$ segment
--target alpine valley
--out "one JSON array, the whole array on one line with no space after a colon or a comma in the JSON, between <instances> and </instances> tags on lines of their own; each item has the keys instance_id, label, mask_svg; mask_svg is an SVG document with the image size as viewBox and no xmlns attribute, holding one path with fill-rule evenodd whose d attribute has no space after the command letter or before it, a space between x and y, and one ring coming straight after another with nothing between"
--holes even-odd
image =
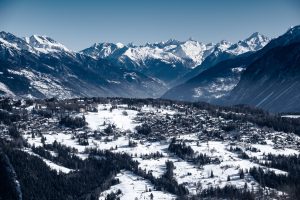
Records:
<instances>
[{"instance_id":1,"label":"alpine valley","mask_svg":"<svg viewBox=\"0 0 300 200\"><path fill-rule=\"evenodd\" d=\"M276 112L299 111L299 64L299 54L300 26L295 26L281 36L272 40L267 37L256 32L247 38L234 44L224 40L215 44L211 43L206 44L190 39L185 41L169 40L164 42L150 43L138 46L132 44L124 45L120 43L97 43L88 48L78 52L71 51L62 44L48 37L35 35L24 38L20 38L10 33L0 32L0 89L1 95L19 97L41 98L104 97L160 98L189 101L204 101L223 105L240 104L248 104ZM285 92L289 94L292 98L286 98Z\"/></svg>"},{"instance_id":2,"label":"alpine valley","mask_svg":"<svg viewBox=\"0 0 300 200\"><path fill-rule=\"evenodd\" d=\"M0 32L0 200L206 200L282 200L300 200L300 26L295 26L277 38L271 39L257 32L236 43L225 41L206 44L190 39L183 41L172 40L141 45L115 43L97 43L79 52L73 51L50 37L37 35L21 38L7 32Z\"/></svg>"},{"instance_id":3,"label":"alpine valley","mask_svg":"<svg viewBox=\"0 0 300 200\"><path fill-rule=\"evenodd\" d=\"M246 104L263 108L270 111L277 112L291 112L300 111L299 103L300 101L300 89L299 85L300 77L299 75L300 71L299 59L300 25L290 29L283 35L272 40L262 48L256 51L250 51L215 62L215 55L208 57L197 69L203 72L197 73L194 77L179 85L171 89L164 94L163 98L191 101L205 101L213 103L229 105L238 104ZM262 41L262 37L254 33L255 39L249 41L255 44L259 41ZM223 57L223 54L217 54L216 58ZM245 44L242 46L250 46Z\"/></svg>"},{"instance_id":4,"label":"alpine valley","mask_svg":"<svg viewBox=\"0 0 300 200\"><path fill-rule=\"evenodd\" d=\"M13 96L43 98L48 97L56 97L60 98L84 96L98 96L147 97L155 98L159 97L172 87L179 84L221 61L238 56L238 55L259 50L269 42L268 38L257 33L255 33L245 40L235 44L225 41L215 44L206 44L190 39L183 42L172 40L140 46L108 43L99 43L92 46L79 52L72 51L63 45L48 37L34 35L27 38L20 38L10 33L0 32L0 39L1 71L0 77L2 94Z\"/></svg>"}]
</instances>

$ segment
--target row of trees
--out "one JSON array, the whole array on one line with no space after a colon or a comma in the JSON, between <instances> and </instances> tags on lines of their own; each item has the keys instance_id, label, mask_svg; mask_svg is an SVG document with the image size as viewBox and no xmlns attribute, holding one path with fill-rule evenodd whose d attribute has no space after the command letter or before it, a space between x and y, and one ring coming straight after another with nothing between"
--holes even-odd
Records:
<instances>
[{"instance_id":1,"label":"row of trees","mask_svg":"<svg viewBox=\"0 0 300 200\"><path fill-rule=\"evenodd\" d=\"M177 138L172 138L171 142L168 148L169 151L175 154L179 157L185 160L187 160L192 162L195 164L199 165L203 165L213 163L218 163L220 162L218 158L215 158L213 159L205 154L199 153L201 154L196 154L193 149L184 142L179 142L175 139Z\"/></svg>"},{"instance_id":2,"label":"row of trees","mask_svg":"<svg viewBox=\"0 0 300 200\"><path fill-rule=\"evenodd\" d=\"M17 149L11 145L4 145L4 151L16 172L23 196L23 199L37 199L41 200L56 199L86 199L90 200L97 199L102 190L103 191L107 189L112 185L118 183L118 181L114 179L115 175L120 172L121 169L131 170L137 168L137 163L131 159L129 155L118 153L114 154L107 151L97 153L105 159L99 159L91 155L88 159L83 160L79 160L69 152L65 155L59 151L69 150L59 145L51 148L56 149L58 153L58 158L52 157L44 151L39 148L34 148L34 151L52 160L58 164L64 164L69 167L73 167L79 169L70 172L69 174L58 173L54 170L51 170L45 162L39 158Z\"/></svg>"},{"instance_id":3,"label":"row of trees","mask_svg":"<svg viewBox=\"0 0 300 200\"><path fill-rule=\"evenodd\" d=\"M193 149L189 146L184 143L186 142L178 142L175 137L173 138L172 138L171 142L168 148L169 151L175 154L179 157L183 159L192 159L194 157L194 153Z\"/></svg>"},{"instance_id":4,"label":"row of trees","mask_svg":"<svg viewBox=\"0 0 300 200\"><path fill-rule=\"evenodd\" d=\"M137 161L133 161L131 157L130 156L126 154L121 154L128 158L127 159L127 160L123 162L121 166L125 169L133 172L137 175L142 177L148 180L154 185L157 190L165 190L171 193L175 194L179 196L183 196L188 194L188 190L182 184L178 184L173 175L174 166L173 162L169 161L166 162L166 171L164 175L162 177L158 178L154 177L151 172L147 172L144 170L138 167L138 163ZM109 155L114 154L108 151L104 151L93 149L87 150L90 154L90 156L104 157L107 159L111 159Z\"/></svg>"},{"instance_id":5,"label":"row of trees","mask_svg":"<svg viewBox=\"0 0 300 200\"><path fill-rule=\"evenodd\" d=\"M3 152L1 148L0 149L0 199L10 199L19 200L22 198L22 194L20 190L19 186L17 183L17 178L14 169L5 153Z\"/></svg>"},{"instance_id":6,"label":"row of trees","mask_svg":"<svg viewBox=\"0 0 300 200\"><path fill-rule=\"evenodd\" d=\"M13 113L15 114L9 112L5 110L0 110L0 122L4 123L2 124L10 125L14 122L20 121L22 118L22 116L18 114Z\"/></svg>"},{"instance_id":7,"label":"row of trees","mask_svg":"<svg viewBox=\"0 0 300 200\"><path fill-rule=\"evenodd\" d=\"M203 189L199 194L191 196L192 197L186 198L181 199L184 200L189 200L208 199L232 199L232 200L236 199L236 200L240 199L245 200L249 200L260 199L258 194L252 191L245 189L236 188L235 186L227 185L223 188L217 187L210 187L207 189Z\"/></svg>"},{"instance_id":8,"label":"row of trees","mask_svg":"<svg viewBox=\"0 0 300 200\"><path fill-rule=\"evenodd\" d=\"M278 173L276 173L273 171L255 167L250 169L249 173L253 176L256 181L260 183L264 187L268 187L276 189L285 192L289 195L291 199L300 199L300 156L298 155L285 156L281 155L272 155L270 154L266 156L267 162L261 163L269 167L283 170L287 172L287 175Z\"/></svg>"},{"instance_id":9,"label":"row of trees","mask_svg":"<svg viewBox=\"0 0 300 200\"><path fill-rule=\"evenodd\" d=\"M65 166L65 167L77 170L77 169L81 169L84 165L84 161L79 158L75 153L77 152L77 149L73 149L60 144L55 141L54 142L53 144L47 144L42 147L32 147L32 151L35 153L48 160L50 160L59 165ZM55 152L55 156L53 156L49 151Z\"/></svg>"},{"instance_id":10,"label":"row of trees","mask_svg":"<svg viewBox=\"0 0 300 200\"><path fill-rule=\"evenodd\" d=\"M82 117L76 117L66 116L61 118L59 124L62 125L67 126L65 127L76 128L80 128L85 126L86 124L85 118L84 116Z\"/></svg>"},{"instance_id":11,"label":"row of trees","mask_svg":"<svg viewBox=\"0 0 300 200\"><path fill-rule=\"evenodd\" d=\"M145 123L141 124L143 125L136 126L136 128L135 128L138 134L145 135L149 135L152 131L150 125L149 125Z\"/></svg>"},{"instance_id":12,"label":"row of trees","mask_svg":"<svg viewBox=\"0 0 300 200\"><path fill-rule=\"evenodd\" d=\"M226 119L239 120L241 120L245 122L251 122L257 124L258 126L271 128L277 131L290 132L292 132L298 135L300 135L300 119L284 118L279 115L271 114L267 112L260 109L252 108L245 106L237 106L233 107L223 107L219 110L212 111L215 115L220 116L221 116ZM228 111L233 111L228 113L221 112L225 110ZM234 113L244 113L244 115L237 115Z\"/></svg>"}]
</instances>

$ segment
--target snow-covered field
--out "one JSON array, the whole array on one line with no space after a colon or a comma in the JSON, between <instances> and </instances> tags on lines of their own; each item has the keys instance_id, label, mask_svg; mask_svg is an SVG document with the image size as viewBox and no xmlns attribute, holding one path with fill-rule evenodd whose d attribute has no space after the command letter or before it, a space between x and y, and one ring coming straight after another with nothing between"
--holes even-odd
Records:
<instances>
[{"instance_id":1,"label":"snow-covered field","mask_svg":"<svg viewBox=\"0 0 300 200\"><path fill-rule=\"evenodd\" d=\"M112 109L110 112L111 104L100 104L98 107L98 112L88 112L85 116L87 123L88 121L88 126L93 130L103 129L107 126L104 125L112 124L116 125L120 130L126 131L128 130L133 131L135 126L138 124L134 122L134 117L136 116L137 112L138 111L130 110L126 109L126 106L118 105L120 107L125 107L122 109Z\"/></svg>"},{"instance_id":2,"label":"snow-covered field","mask_svg":"<svg viewBox=\"0 0 300 200\"><path fill-rule=\"evenodd\" d=\"M41 158L51 169L57 171L57 173L67 173L65 174L72 172L70 171L74 171L73 170L60 165L56 164L53 162L44 158L43 158L40 156L34 153L29 149L24 149L24 151L31 155Z\"/></svg>"},{"instance_id":3,"label":"snow-covered field","mask_svg":"<svg viewBox=\"0 0 300 200\"><path fill-rule=\"evenodd\" d=\"M246 184L248 188L257 189L259 185L250 175L247 171L253 167L260 167L267 169L251 158L256 158L263 161L265 155L270 153L276 155L288 155L299 154L299 151L293 143L283 142L287 141L291 134L279 132L269 132L264 135L263 144L249 143L247 136L243 136L240 141L224 140L203 140L199 139L204 135L201 131L197 132L184 133L176 135L177 141L184 141L186 145L191 147L196 154L204 154L214 159L218 159L221 162L201 165L197 165L190 161L182 159L170 152L168 148L171 140L174 136L165 135L165 139L162 140L152 141L147 138L138 136L134 128L142 123L137 118L140 112L149 114L149 116L158 116L162 119L165 119L167 115L173 117L179 111L168 107L157 108L150 106L142 106L140 111L129 109L127 105L117 105L117 108L111 109L112 104L101 104L97 106L98 112L86 112L84 115L88 125L87 136L88 134L88 146L80 145L70 130L64 132L54 131L43 132L43 135L46 139L45 144L51 144L55 141L78 150L77 156L84 159L88 156L84 151L88 148L96 148L100 150L108 150L114 152L122 152L128 154L139 163L139 167L147 172L152 172L153 176L157 178L161 177L166 171L166 161L172 161L175 167L174 172L174 177L177 182L186 186L191 194L195 194L203 189L211 187L223 187L227 185L232 185L242 189ZM116 176L121 182L101 194L100 199L105 199L107 194L121 190L120 198L125 200L138 199L151 199L150 194L153 194L154 199L172 199L176 198L174 195L159 191L155 191L154 187L149 181L137 176L129 171L123 171ZM103 131L109 124L114 124L116 128L121 134L102 136L96 139L93 135L94 131ZM43 159L45 163L53 169L64 173L68 173L72 170ZM31 134L25 134L24 136L31 145L42 146L41 137L36 137L32 138ZM200 120L207 120L211 123L219 123L225 120L221 118L206 117L200 116ZM237 147L249 156L249 159L241 158L238 152L233 151L232 149ZM214 127L205 123L203 127L209 131L219 130L218 127ZM254 134L258 134L262 131L255 126L248 130ZM287 172L270 168L276 173L287 174ZM293 142L300 141L299 137L292 134ZM146 155L159 153L161 157L148 157ZM239 175L240 170L245 171L245 176L241 179ZM129 146L129 141L134 142L135 146ZM253 147L257 151L250 151ZM280 141L282 145L275 144ZM206 112L201 112L206 116ZM81 134L82 130L77 132Z\"/></svg>"},{"instance_id":4,"label":"snow-covered field","mask_svg":"<svg viewBox=\"0 0 300 200\"><path fill-rule=\"evenodd\" d=\"M121 190L121 194L117 196L119 196L121 200L134 200L136 199L141 200L149 200L153 199L158 200L171 200L176 199L176 196L169 193L160 191L156 191L154 187L150 182L150 181L143 179L143 178L136 175L129 171L121 171L116 177L121 182L118 184L113 186L108 190L103 192L100 197L99 200L105 200L105 197L112 192L117 193L118 190Z\"/></svg>"},{"instance_id":5,"label":"snow-covered field","mask_svg":"<svg viewBox=\"0 0 300 200\"><path fill-rule=\"evenodd\" d=\"M291 118L300 118L300 115L284 115L280 117Z\"/></svg>"}]
</instances>

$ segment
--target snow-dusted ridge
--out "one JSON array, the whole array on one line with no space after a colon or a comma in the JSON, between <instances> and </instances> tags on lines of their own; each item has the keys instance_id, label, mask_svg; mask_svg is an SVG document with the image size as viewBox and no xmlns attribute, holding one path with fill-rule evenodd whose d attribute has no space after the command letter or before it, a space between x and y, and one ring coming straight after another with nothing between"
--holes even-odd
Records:
<instances>
[{"instance_id":1,"label":"snow-dusted ridge","mask_svg":"<svg viewBox=\"0 0 300 200\"><path fill-rule=\"evenodd\" d=\"M26 37L24 38L27 43L35 49L40 52L45 53L57 52L62 51L69 52L70 50L62 44L58 42L57 42L51 38L46 36L33 35L30 37Z\"/></svg>"},{"instance_id":2,"label":"snow-dusted ridge","mask_svg":"<svg viewBox=\"0 0 300 200\"><path fill-rule=\"evenodd\" d=\"M4 32L0 32L0 60L12 62L9 68L15 67L14 71L20 72L25 69L36 76L27 76L23 73L15 76L21 78L20 85L24 84L24 90L16 92L13 88L10 81L2 81L1 92L9 96L17 95L27 96L27 94L38 97L56 97L63 98L75 96L82 94L90 96L113 96L140 97L159 97L176 84L177 80L197 67L211 55L217 55L227 51L228 54L237 55L250 51L255 51L263 47L267 41L266 37L259 34L254 34L245 40L235 44L225 41L216 44L210 43L206 44L195 40L191 38L185 41L180 41L172 39L166 41L139 45L115 43L97 43L83 51L77 52L70 50L61 43L47 36L35 35L28 37L20 38L10 33ZM87 83L84 70L88 71L93 74L94 79L99 77L99 74L106 74L101 77L104 80L99 84L91 83ZM22 56L26 61L23 67L15 64L20 63ZM123 76L130 73L135 70L137 76ZM9 72L2 76L6 79L11 78ZM67 84L70 79L79 84ZM89 88L90 92L85 91L76 92L85 88ZM60 70L67 74L60 78ZM68 95L60 95L64 89ZM103 66L115 66L108 69ZM141 88L144 88L137 92L134 91ZM25 83L26 78L30 84ZM111 76L110 78L107 72L108 70ZM78 70L83 70L78 74ZM112 87L116 91L111 91ZM42 68L48 68L43 71ZM74 67L76 65L81 67Z\"/></svg>"},{"instance_id":3,"label":"snow-dusted ridge","mask_svg":"<svg viewBox=\"0 0 300 200\"><path fill-rule=\"evenodd\" d=\"M234 44L227 49L227 52L237 55L251 51L256 51L264 47L270 40L269 38L257 32L256 32L246 39L235 44Z\"/></svg>"},{"instance_id":4,"label":"snow-dusted ridge","mask_svg":"<svg viewBox=\"0 0 300 200\"><path fill-rule=\"evenodd\" d=\"M145 65L146 60L157 59L167 63L181 63L189 68L193 68L201 64L205 58L217 49L236 55L238 55L250 51L255 51L260 49L267 44L270 40L269 38L256 32L246 39L235 44L225 41L224 40L216 44L211 43L205 44L190 38L185 41L180 41L173 39L165 41L153 43L147 43L144 45L137 46L132 44L125 45L121 43L96 43L90 47L79 52L90 56L96 59L101 58L112 58L124 60L124 57L129 58L130 60L138 65ZM47 36L33 35L22 39L17 37L12 34L2 31L0 34L0 44L20 50L28 50L35 53L42 53L46 54L63 52L66 53L75 53L62 44Z\"/></svg>"},{"instance_id":5,"label":"snow-dusted ridge","mask_svg":"<svg viewBox=\"0 0 300 200\"><path fill-rule=\"evenodd\" d=\"M18 50L26 50L37 54L42 53L46 54L51 53L55 53L64 52L73 53L67 47L51 38L47 36L33 35L29 37L19 38L12 34L7 32L2 31L1 33L0 31L0 44L7 46L7 47L11 47Z\"/></svg>"},{"instance_id":6,"label":"snow-dusted ridge","mask_svg":"<svg viewBox=\"0 0 300 200\"><path fill-rule=\"evenodd\" d=\"M144 45L132 45L134 44L123 45L111 43L99 43L81 51L81 53L89 55L95 58L114 58L124 60L124 57L128 58L139 66L145 65L146 61L150 59L158 59L168 63L181 63L189 68L193 68L201 64L207 56L216 51L226 52L230 54L237 55L251 51L257 51L266 45L270 40L269 38L256 32L251 35L250 37L235 44L229 42L224 40L216 44L211 43L205 44L190 38L185 41L179 41L174 39L170 39L166 41L151 43L147 43Z\"/></svg>"}]
</instances>

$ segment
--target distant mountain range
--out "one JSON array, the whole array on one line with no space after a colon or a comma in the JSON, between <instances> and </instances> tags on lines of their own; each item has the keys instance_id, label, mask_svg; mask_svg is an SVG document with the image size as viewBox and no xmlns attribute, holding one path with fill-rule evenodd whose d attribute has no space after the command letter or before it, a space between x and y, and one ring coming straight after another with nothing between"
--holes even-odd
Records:
<instances>
[{"instance_id":1,"label":"distant mountain range","mask_svg":"<svg viewBox=\"0 0 300 200\"><path fill-rule=\"evenodd\" d=\"M271 40L267 37L256 32L246 39L233 44L224 40L215 44L211 43L206 44L190 39L183 41L171 40L137 46L132 44L125 45L120 43L97 43L88 48L78 52L71 51L62 44L48 37L34 35L30 37L22 38L6 32L0 32L0 94L7 96L38 98L54 97L59 98L68 98L82 96L114 96L140 98L165 98L189 101L205 101L220 104L238 104L243 103L261 107L273 111L291 111L300 110L296 104L300 101L299 92L299 47L300 29L298 25L278 38Z\"/></svg>"},{"instance_id":2,"label":"distant mountain range","mask_svg":"<svg viewBox=\"0 0 300 200\"><path fill-rule=\"evenodd\" d=\"M166 92L161 98L165 98L189 101L205 101L213 103L229 105L236 104L248 104L276 112L291 112L300 111L300 89L299 85L300 79L299 75L300 71L299 59L300 53L299 49L300 35L300 26L296 26L287 31L285 34L271 41L264 47L257 51L248 52L219 62L198 74L198 75L175 87Z\"/></svg>"},{"instance_id":3,"label":"distant mountain range","mask_svg":"<svg viewBox=\"0 0 300 200\"><path fill-rule=\"evenodd\" d=\"M242 76L240 81L230 94L227 99L224 100L226 104L233 104L240 103L252 105L273 111L287 112L293 112L300 111L300 26L288 30L288 32L275 40L272 40L263 50L256 52L262 56L260 56L248 65Z\"/></svg>"},{"instance_id":4,"label":"distant mountain range","mask_svg":"<svg viewBox=\"0 0 300 200\"><path fill-rule=\"evenodd\" d=\"M102 58L112 60L127 69L135 70L145 74L145 75L157 78L164 82L167 86L171 87L180 83L199 73L201 71L197 68L204 69L204 67L200 66L203 62L213 64L213 62L217 63L218 61L232 57L248 52L252 52L260 49L270 41L266 36L261 35L258 33L254 33L248 38L235 44L233 44L224 40L219 43L215 44L212 43L206 44L190 39L183 42L173 39L163 42L150 44L150 43L140 46L130 44L128 45L108 43L103 43L95 44L91 47L80 52L84 54L88 55L96 59Z\"/></svg>"},{"instance_id":5,"label":"distant mountain range","mask_svg":"<svg viewBox=\"0 0 300 200\"><path fill-rule=\"evenodd\" d=\"M95 59L90 56L68 50L65 46L48 37L38 36L35 35L28 38L19 38L9 33L0 32L0 63L1 67L0 74L0 90L2 94L13 96L30 97L43 98L47 97L68 98L79 96L108 96L139 97L156 97L167 89L163 82L154 78L145 75L137 71L126 69L106 59Z\"/></svg>"}]
</instances>

